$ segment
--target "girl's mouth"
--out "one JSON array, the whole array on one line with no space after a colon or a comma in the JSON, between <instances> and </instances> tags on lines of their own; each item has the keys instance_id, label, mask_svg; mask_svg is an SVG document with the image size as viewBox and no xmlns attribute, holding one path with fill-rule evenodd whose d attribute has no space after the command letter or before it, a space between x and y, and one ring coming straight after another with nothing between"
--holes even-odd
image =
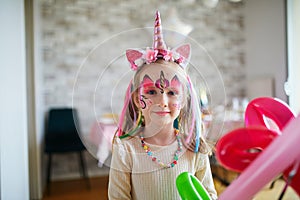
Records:
<instances>
[{"instance_id":1,"label":"girl's mouth","mask_svg":"<svg viewBox=\"0 0 300 200\"><path fill-rule=\"evenodd\" d=\"M165 116L171 113L168 111L158 111L154 113L160 116Z\"/></svg>"}]
</instances>

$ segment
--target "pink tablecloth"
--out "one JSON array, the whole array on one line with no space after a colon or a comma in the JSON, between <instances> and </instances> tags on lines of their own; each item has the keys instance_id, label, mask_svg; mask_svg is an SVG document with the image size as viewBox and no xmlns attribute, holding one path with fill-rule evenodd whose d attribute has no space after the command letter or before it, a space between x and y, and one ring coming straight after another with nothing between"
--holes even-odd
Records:
<instances>
[{"instance_id":1,"label":"pink tablecloth","mask_svg":"<svg viewBox=\"0 0 300 200\"><path fill-rule=\"evenodd\" d=\"M115 132L117 129L117 125L113 123L96 122L93 126L91 132L91 141L98 147L97 152L97 157L99 166L102 167L103 164L111 154L112 148L112 142Z\"/></svg>"}]
</instances>

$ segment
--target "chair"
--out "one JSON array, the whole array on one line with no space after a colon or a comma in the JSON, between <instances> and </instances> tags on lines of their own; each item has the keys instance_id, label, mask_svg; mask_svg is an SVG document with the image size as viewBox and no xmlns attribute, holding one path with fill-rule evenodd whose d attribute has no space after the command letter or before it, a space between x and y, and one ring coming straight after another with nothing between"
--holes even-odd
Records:
<instances>
[{"instance_id":1,"label":"chair","mask_svg":"<svg viewBox=\"0 0 300 200\"><path fill-rule=\"evenodd\" d=\"M45 153L48 154L47 177L47 185L48 193L50 193L50 188L52 157L53 154L65 153L69 153L74 152L78 153L79 159L79 164L81 171L81 176L86 179L88 188L90 188L90 185L86 170L85 162L83 153L86 149L81 140L78 134L80 131L79 123L78 119L77 110L73 108L57 108L55 109L50 109L48 115L46 124L45 143Z\"/></svg>"}]
</instances>

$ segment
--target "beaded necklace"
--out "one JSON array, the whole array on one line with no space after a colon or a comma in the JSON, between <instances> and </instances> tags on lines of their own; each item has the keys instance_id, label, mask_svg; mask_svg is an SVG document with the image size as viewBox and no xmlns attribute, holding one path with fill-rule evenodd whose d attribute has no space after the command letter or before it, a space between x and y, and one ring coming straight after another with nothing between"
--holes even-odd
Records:
<instances>
[{"instance_id":1,"label":"beaded necklace","mask_svg":"<svg viewBox=\"0 0 300 200\"><path fill-rule=\"evenodd\" d=\"M154 155L149 146L146 145L144 141L145 138L141 135L140 136L141 144L142 147L150 158L151 158L152 161L157 163L164 168L171 168L175 166L177 164L178 158L179 153L182 152L182 144L181 139L179 134L179 130L175 129L175 133L178 144L178 147L174 154L173 160L170 163L166 164L164 163Z\"/></svg>"}]
</instances>

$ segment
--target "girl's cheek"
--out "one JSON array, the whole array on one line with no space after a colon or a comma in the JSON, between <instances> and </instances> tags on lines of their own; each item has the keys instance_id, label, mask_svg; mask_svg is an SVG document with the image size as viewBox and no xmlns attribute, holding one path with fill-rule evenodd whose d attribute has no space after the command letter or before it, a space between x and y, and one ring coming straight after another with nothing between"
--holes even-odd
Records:
<instances>
[{"instance_id":1,"label":"girl's cheek","mask_svg":"<svg viewBox=\"0 0 300 200\"><path fill-rule=\"evenodd\" d=\"M153 103L151 99L143 98L140 100L140 105L142 109L146 109L152 105Z\"/></svg>"},{"instance_id":2,"label":"girl's cheek","mask_svg":"<svg viewBox=\"0 0 300 200\"><path fill-rule=\"evenodd\" d=\"M181 109L181 105L178 101L177 103L173 103L172 106L177 109L180 110Z\"/></svg>"},{"instance_id":3,"label":"girl's cheek","mask_svg":"<svg viewBox=\"0 0 300 200\"><path fill-rule=\"evenodd\" d=\"M148 107L152 105L153 103L151 99L147 99L146 102L146 104Z\"/></svg>"}]
</instances>

